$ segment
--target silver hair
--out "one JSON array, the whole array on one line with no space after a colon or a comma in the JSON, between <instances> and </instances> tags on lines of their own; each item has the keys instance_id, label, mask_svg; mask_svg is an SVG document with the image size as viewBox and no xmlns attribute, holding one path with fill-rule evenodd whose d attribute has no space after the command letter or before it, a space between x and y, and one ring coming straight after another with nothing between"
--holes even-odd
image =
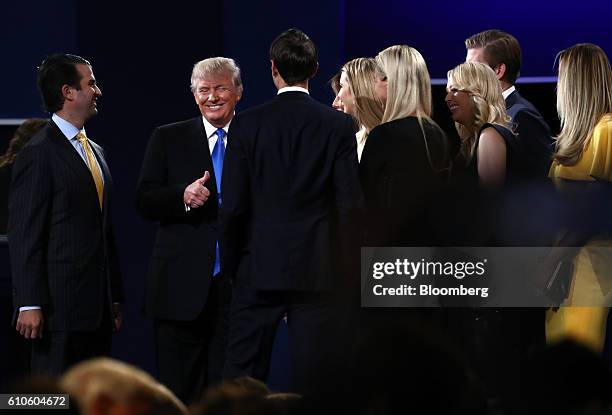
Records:
<instances>
[{"instance_id":1,"label":"silver hair","mask_svg":"<svg viewBox=\"0 0 612 415\"><path fill-rule=\"evenodd\" d=\"M195 91L197 82L208 76L226 73L231 73L234 86L239 94L242 93L243 88L240 73L240 68L233 59L222 57L212 57L199 61L194 65L191 77L191 88L192 92Z\"/></svg>"}]
</instances>

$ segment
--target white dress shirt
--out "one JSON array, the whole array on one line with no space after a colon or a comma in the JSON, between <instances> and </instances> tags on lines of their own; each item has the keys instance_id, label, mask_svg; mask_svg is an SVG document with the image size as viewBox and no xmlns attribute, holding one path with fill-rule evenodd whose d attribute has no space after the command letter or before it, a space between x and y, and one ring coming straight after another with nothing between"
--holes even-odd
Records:
<instances>
[{"instance_id":1,"label":"white dress shirt","mask_svg":"<svg viewBox=\"0 0 612 415\"><path fill-rule=\"evenodd\" d=\"M287 92L302 92L308 94L309 94L309 91L307 89L300 87L292 86L288 86L286 87L280 88L277 93L277 95Z\"/></svg>"},{"instance_id":2,"label":"white dress shirt","mask_svg":"<svg viewBox=\"0 0 612 415\"><path fill-rule=\"evenodd\" d=\"M502 94L505 101L509 95L513 93L516 89L514 85L509 88L503 91Z\"/></svg>"},{"instance_id":3,"label":"white dress shirt","mask_svg":"<svg viewBox=\"0 0 612 415\"><path fill-rule=\"evenodd\" d=\"M215 146L218 139L217 132L218 128L214 126L204 117L202 117L208 143L209 149L211 156ZM225 135L223 139L223 143L225 148L227 147L227 139L228 135L227 135L231 121L231 120L222 128L225 132ZM184 203L185 212L188 212L192 209Z\"/></svg>"}]
</instances>

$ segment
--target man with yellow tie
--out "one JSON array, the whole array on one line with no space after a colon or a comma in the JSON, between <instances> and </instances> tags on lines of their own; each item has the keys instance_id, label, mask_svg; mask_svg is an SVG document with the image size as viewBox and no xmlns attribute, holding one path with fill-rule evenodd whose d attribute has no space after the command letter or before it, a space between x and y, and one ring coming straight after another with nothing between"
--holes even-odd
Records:
<instances>
[{"instance_id":1,"label":"man with yellow tie","mask_svg":"<svg viewBox=\"0 0 612 415\"><path fill-rule=\"evenodd\" d=\"M46 111L53 117L19 154L14 165L9 202L8 234L16 321L15 328L26 338L32 340L31 369L33 373L60 374L68 366L93 356L109 354L112 331L120 328L122 319L119 305L122 295L121 279L109 211L111 179L102 148L88 138L84 126L85 122L98 112L97 102L102 93L97 84L90 63L78 55L56 54L46 58L38 69L38 85Z\"/></svg>"}]
</instances>

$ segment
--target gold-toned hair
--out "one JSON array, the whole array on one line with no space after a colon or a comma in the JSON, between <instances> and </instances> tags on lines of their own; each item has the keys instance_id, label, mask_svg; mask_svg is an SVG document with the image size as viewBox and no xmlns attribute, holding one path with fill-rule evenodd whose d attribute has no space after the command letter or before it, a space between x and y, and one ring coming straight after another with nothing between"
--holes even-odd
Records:
<instances>
[{"instance_id":1,"label":"gold-toned hair","mask_svg":"<svg viewBox=\"0 0 612 415\"><path fill-rule=\"evenodd\" d=\"M559 71L557 89L557 109L561 124L561 130L556 140L554 159L562 165L573 165L578 162L589 142L595 127L604 116L612 117L612 72L609 60L604 51L599 47L593 44L578 44L558 53Z\"/></svg>"},{"instance_id":2,"label":"gold-toned hair","mask_svg":"<svg viewBox=\"0 0 612 415\"><path fill-rule=\"evenodd\" d=\"M376 56L376 60L387 78L387 99L382 123L410 116L416 116L420 120L424 118L431 121L432 108L431 83L426 64L421 54L415 49L406 45L395 45L385 49Z\"/></svg>"},{"instance_id":3,"label":"gold-toned hair","mask_svg":"<svg viewBox=\"0 0 612 415\"><path fill-rule=\"evenodd\" d=\"M512 130L511 117L507 114L505 102L503 98L501 86L493 70L487 64L472 62L467 62L459 65L447 72L447 90L456 89L468 93L474 110L474 122L471 128L455 122L456 128L462 141L461 152L468 164L474 156L480 128L487 123L499 125Z\"/></svg>"},{"instance_id":4,"label":"gold-toned hair","mask_svg":"<svg viewBox=\"0 0 612 415\"><path fill-rule=\"evenodd\" d=\"M346 74L347 82L355 102L355 112L353 116L356 120L358 125L365 128L364 140L372 129L381 123L383 115L383 104L381 100L377 98L374 91L375 79L379 72L376 61L371 58L357 58L346 63L341 70Z\"/></svg>"},{"instance_id":5,"label":"gold-toned hair","mask_svg":"<svg viewBox=\"0 0 612 415\"><path fill-rule=\"evenodd\" d=\"M445 135L432 118L432 103L431 82L426 63L419 51L407 45L395 45L382 50L375 58L387 81L387 98L382 123L412 116L416 117L423 134L424 143L429 163L433 170L440 171L446 169L446 157L443 158L440 166L436 166L431 157L427 137L424 126L424 122L438 130Z\"/></svg>"},{"instance_id":6,"label":"gold-toned hair","mask_svg":"<svg viewBox=\"0 0 612 415\"><path fill-rule=\"evenodd\" d=\"M90 409L97 399L105 398L117 403L126 404L141 402L149 405L160 413L171 415L183 415L187 413L187 409L174 394L144 371L128 364L108 358L94 358L75 365L64 374L61 379L61 385L79 405L83 413L89 413Z\"/></svg>"},{"instance_id":7,"label":"gold-toned hair","mask_svg":"<svg viewBox=\"0 0 612 415\"><path fill-rule=\"evenodd\" d=\"M243 90L243 86L241 78L241 72L239 67L233 59L222 57L212 57L200 61L195 64L192 71L191 80L191 91L194 92L199 81L209 76L231 74L233 82L237 94L242 94Z\"/></svg>"},{"instance_id":8,"label":"gold-toned hair","mask_svg":"<svg viewBox=\"0 0 612 415\"><path fill-rule=\"evenodd\" d=\"M336 97L340 89L340 83L341 71L340 69L328 82L331 87L333 91Z\"/></svg>"}]
</instances>

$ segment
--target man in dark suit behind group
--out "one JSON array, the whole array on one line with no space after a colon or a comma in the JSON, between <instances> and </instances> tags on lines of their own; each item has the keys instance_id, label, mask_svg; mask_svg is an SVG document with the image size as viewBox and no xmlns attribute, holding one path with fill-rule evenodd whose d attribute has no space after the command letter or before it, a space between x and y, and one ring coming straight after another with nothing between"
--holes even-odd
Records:
<instances>
[{"instance_id":1,"label":"man in dark suit behind group","mask_svg":"<svg viewBox=\"0 0 612 415\"><path fill-rule=\"evenodd\" d=\"M283 315L287 315L294 387L298 392L309 390L311 370L317 367L322 357L320 345L327 325L331 320L329 301L330 290L339 276L334 261L336 222L343 226L350 222L361 201L354 124L348 116L313 100L308 94L308 83L318 69L316 46L302 31L291 29L278 36L271 45L270 53L272 77L278 92L277 97L267 103L238 115L230 128L231 141L228 149L223 180L223 267L235 278L230 318L230 330L225 373L226 378L247 375L266 380L275 330Z\"/></svg>"},{"instance_id":2,"label":"man in dark suit behind group","mask_svg":"<svg viewBox=\"0 0 612 415\"><path fill-rule=\"evenodd\" d=\"M9 202L8 234L14 292L14 302L18 313L16 328L25 338L32 339L31 370L38 373L60 374L68 366L92 356L110 354L112 327L118 330L121 324L119 304L122 293L116 248L110 220L111 178L102 148L86 137L84 123L98 112L97 102L101 94L88 61L76 55L56 54L44 60L38 71L38 84L46 111L53 113L51 121L21 150L14 164Z\"/></svg>"},{"instance_id":3,"label":"man in dark suit behind group","mask_svg":"<svg viewBox=\"0 0 612 415\"><path fill-rule=\"evenodd\" d=\"M517 399L516 385L522 382L521 363L528 354L545 345L545 314L542 308L515 308L513 309L489 309L475 311L472 316L473 321L465 326L457 325L465 330L473 330L473 333L464 333L465 346L487 387L501 395L503 404L509 406L516 405ZM553 142L549 126L535 107L518 93L514 85L519 75L521 63L521 49L516 37L499 30L487 30L469 37L465 42L467 52L466 61L479 62L489 65L494 71L499 80L508 113L514 122L516 136L514 153L520 166L518 183L526 185L538 185L541 180L547 177L552 158ZM517 223L521 218L513 218Z\"/></svg>"},{"instance_id":4,"label":"man in dark suit behind group","mask_svg":"<svg viewBox=\"0 0 612 415\"><path fill-rule=\"evenodd\" d=\"M508 113L516 127L517 139L517 153L520 157L521 171L523 178L529 180L547 177L552 158L553 142L549 126L535 107L518 93L515 83L519 75L521 63L521 50L517 39L508 33L498 30L488 30L469 37L465 42L467 52L466 61L483 63L489 65L495 72L501 86Z\"/></svg>"},{"instance_id":5,"label":"man in dark suit behind group","mask_svg":"<svg viewBox=\"0 0 612 415\"><path fill-rule=\"evenodd\" d=\"M194 65L191 78L191 88L201 115L191 119L159 127L154 131L147 148L140 176L137 193L137 207L143 217L159 222L157 234L146 287L145 312L155 319L155 342L158 377L186 403L199 400L205 387L221 380L227 340L227 323L231 290L230 279L220 268L218 214L222 199L219 191L225 147L233 138L228 129L234 115L234 109L242 94L242 83L238 66L232 59L217 57L203 60Z\"/></svg>"}]
</instances>

